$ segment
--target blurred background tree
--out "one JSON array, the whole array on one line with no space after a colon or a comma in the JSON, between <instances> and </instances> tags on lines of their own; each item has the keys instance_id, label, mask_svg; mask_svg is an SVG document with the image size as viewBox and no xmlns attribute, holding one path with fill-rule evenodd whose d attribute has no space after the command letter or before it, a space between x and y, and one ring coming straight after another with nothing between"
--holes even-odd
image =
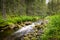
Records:
<instances>
[{"instance_id":1,"label":"blurred background tree","mask_svg":"<svg viewBox=\"0 0 60 40\"><path fill-rule=\"evenodd\" d=\"M60 2L59 0L50 0L48 4L48 8L49 10L48 14L53 15L59 13L60 13L60 4L59 6Z\"/></svg>"},{"instance_id":2,"label":"blurred background tree","mask_svg":"<svg viewBox=\"0 0 60 40\"><path fill-rule=\"evenodd\" d=\"M0 8L0 14L3 14L3 16L6 16L6 14L9 15L25 15L34 16L32 15L40 16L44 17L48 15L53 15L59 13L60 13L60 7L59 3L60 5L60 0L47 0L49 1L45 0L0 0L0 5L1 3ZM47 5L46 3L47 1Z\"/></svg>"}]
</instances>

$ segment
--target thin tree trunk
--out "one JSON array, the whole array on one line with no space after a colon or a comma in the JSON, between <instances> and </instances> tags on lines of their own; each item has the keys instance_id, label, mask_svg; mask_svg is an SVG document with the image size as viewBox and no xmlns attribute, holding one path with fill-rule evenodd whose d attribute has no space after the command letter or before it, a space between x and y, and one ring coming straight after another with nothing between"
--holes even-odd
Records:
<instances>
[{"instance_id":1,"label":"thin tree trunk","mask_svg":"<svg viewBox=\"0 0 60 40\"><path fill-rule=\"evenodd\" d=\"M2 15L5 20L6 18L6 6L5 3L6 5L6 0L2 0Z\"/></svg>"}]
</instances>

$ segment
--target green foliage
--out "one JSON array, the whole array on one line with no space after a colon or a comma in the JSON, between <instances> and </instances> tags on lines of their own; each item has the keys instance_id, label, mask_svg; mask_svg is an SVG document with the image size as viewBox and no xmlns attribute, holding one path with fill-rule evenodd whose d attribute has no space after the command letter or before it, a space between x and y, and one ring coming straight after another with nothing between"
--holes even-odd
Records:
<instances>
[{"instance_id":1,"label":"green foliage","mask_svg":"<svg viewBox=\"0 0 60 40\"><path fill-rule=\"evenodd\" d=\"M0 17L0 26L5 26L7 24L5 20L4 19Z\"/></svg>"},{"instance_id":2,"label":"green foliage","mask_svg":"<svg viewBox=\"0 0 60 40\"><path fill-rule=\"evenodd\" d=\"M53 15L59 13L60 13L59 9L60 11L60 4L59 6L60 0L51 0L50 2L49 0L48 7L49 12L48 10L49 13L47 14Z\"/></svg>"},{"instance_id":3,"label":"green foliage","mask_svg":"<svg viewBox=\"0 0 60 40\"><path fill-rule=\"evenodd\" d=\"M27 21L35 21L39 19L41 17L36 16L32 17L34 16L18 16L10 17L12 16L7 16L7 19L5 20L4 21L1 17L0 22L0 26L5 25L13 24L18 23L24 22Z\"/></svg>"},{"instance_id":4,"label":"green foliage","mask_svg":"<svg viewBox=\"0 0 60 40\"><path fill-rule=\"evenodd\" d=\"M53 15L55 16L50 16L45 19L49 19L49 22L44 30L44 34L42 34L41 39L42 40L60 40L60 15Z\"/></svg>"},{"instance_id":5,"label":"green foliage","mask_svg":"<svg viewBox=\"0 0 60 40\"><path fill-rule=\"evenodd\" d=\"M5 8L7 14L11 14L12 15L12 14L15 15L15 14L18 14L18 15L25 15L26 14L26 15L41 15L42 14L44 17L43 13L46 14L46 12L45 11L46 10L46 5L45 2L46 0L24 0L23 2L22 0L6 0L5 6L6 5L6 8ZM2 2L1 1L3 0L0 1L1 2L0 4L1 4L0 9L1 9L1 11L0 12L2 12ZM1 13L1 14L3 14ZM45 10L44 9L45 9Z\"/></svg>"}]
</instances>

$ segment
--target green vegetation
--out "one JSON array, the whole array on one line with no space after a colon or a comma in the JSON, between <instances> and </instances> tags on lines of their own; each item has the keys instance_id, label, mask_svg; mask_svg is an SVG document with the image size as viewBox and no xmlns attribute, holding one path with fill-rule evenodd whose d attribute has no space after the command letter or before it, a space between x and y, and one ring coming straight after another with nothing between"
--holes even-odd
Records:
<instances>
[{"instance_id":1,"label":"green vegetation","mask_svg":"<svg viewBox=\"0 0 60 40\"><path fill-rule=\"evenodd\" d=\"M33 22L36 21L40 19L40 16L7 16L7 18L5 19L2 18L2 17L0 18L0 35L2 39L3 37L8 36L12 33L17 30L16 29L18 30L17 28L23 27L25 25L21 23L28 22L28 21ZM16 29L14 29L16 27ZM21 26L21 25L23 25ZM11 28L11 27L13 27ZM20 26L19 26L20 25Z\"/></svg>"},{"instance_id":2,"label":"green vegetation","mask_svg":"<svg viewBox=\"0 0 60 40\"><path fill-rule=\"evenodd\" d=\"M5 38L3 37L9 36L11 33L19 29L20 28L24 27L22 26L27 26L29 24L30 26L31 23L37 21L41 20L44 21L40 24L42 25L39 25L35 26L34 30L35 28L35 32L31 34L31 33L26 36L25 34L26 37L24 37L25 39L23 40L41 40L39 39L44 40L60 40L60 0L0 0L0 40L2 40ZM38 33L41 29L42 29L42 30L44 33L45 34L41 33L43 34ZM49 23L48 24L44 24L46 23L45 20L47 19ZM30 22L30 24L28 23ZM45 17L46 17L46 18L45 19ZM39 35L38 36L38 34L39 34ZM41 37L41 35L42 35L42 36ZM28 38L28 36L29 36L29 37ZM2 38L3 39L1 39L1 38ZM15 30L15 29L16 29L16 30Z\"/></svg>"},{"instance_id":3,"label":"green vegetation","mask_svg":"<svg viewBox=\"0 0 60 40\"><path fill-rule=\"evenodd\" d=\"M44 27L44 34L42 34L41 39L42 40L60 40L60 15L53 15L55 16L50 16L45 18L49 20L49 22L46 27L45 29Z\"/></svg>"},{"instance_id":4,"label":"green vegetation","mask_svg":"<svg viewBox=\"0 0 60 40\"><path fill-rule=\"evenodd\" d=\"M12 16L14 17L10 16L7 16L7 19L5 20L2 18L0 18L0 26L3 26L11 24L19 23L29 21L33 21L31 22L36 21L41 18L38 16Z\"/></svg>"}]
</instances>

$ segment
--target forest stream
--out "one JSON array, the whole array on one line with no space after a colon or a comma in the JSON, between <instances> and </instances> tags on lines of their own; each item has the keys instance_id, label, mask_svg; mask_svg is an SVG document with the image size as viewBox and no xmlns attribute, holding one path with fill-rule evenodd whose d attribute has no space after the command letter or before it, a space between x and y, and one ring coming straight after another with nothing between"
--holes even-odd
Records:
<instances>
[{"instance_id":1,"label":"forest stream","mask_svg":"<svg viewBox=\"0 0 60 40\"><path fill-rule=\"evenodd\" d=\"M0 0L0 40L60 40L60 0Z\"/></svg>"},{"instance_id":2,"label":"forest stream","mask_svg":"<svg viewBox=\"0 0 60 40\"><path fill-rule=\"evenodd\" d=\"M34 31L35 26L40 25L44 22L40 20L40 21L35 22L30 25L22 27L22 28L11 34L12 35L8 37L7 40L25 40L23 39L24 35L26 35L35 31L35 29ZM38 32L39 32L40 35L42 32L43 32L40 28Z\"/></svg>"}]
</instances>

